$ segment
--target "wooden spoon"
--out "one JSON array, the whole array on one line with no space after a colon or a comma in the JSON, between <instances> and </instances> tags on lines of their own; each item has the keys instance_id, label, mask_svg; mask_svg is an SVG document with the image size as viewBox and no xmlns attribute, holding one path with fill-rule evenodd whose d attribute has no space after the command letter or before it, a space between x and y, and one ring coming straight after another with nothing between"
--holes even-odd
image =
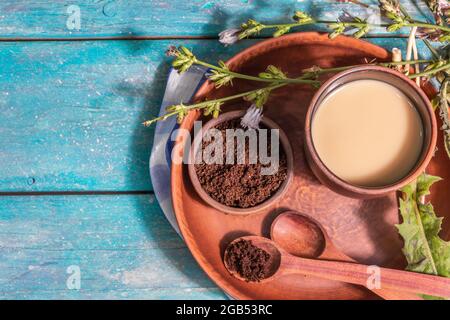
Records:
<instances>
[{"instance_id":1,"label":"wooden spoon","mask_svg":"<svg viewBox=\"0 0 450 320\"><path fill-rule=\"evenodd\" d=\"M238 241L243 240L251 241L253 245L262 249L270 254L266 275L261 281L270 281L282 276L292 274L297 274L313 276L326 279L356 284L365 286L370 275L369 270L367 265L348 262L321 260L295 257L279 247L274 241L260 236L244 236L236 239L228 245L225 251L224 260L225 266L231 275L241 280L246 281L246 279L242 277L234 270L232 266L228 265L226 257L231 245ZM421 293L441 297L450 297L450 278L436 276L379 267L381 288L417 293Z\"/></svg>"},{"instance_id":2,"label":"wooden spoon","mask_svg":"<svg viewBox=\"0 0 450 320\"><path fill-rule=\"evenodd\" d=\"M292 255L305 258L316 258L324 260L335 260L339 261L356 262L354 260L335 247L325 230L318 222L307 216L294 211L287 211L279 215L272 223L270 233L271 239L275 241L279 246ZM386 300L424 300L418 294L407 292L396 291L388 289L381 288L379 289L369 289L376 294Z\"/></svg>"}]
</instances>

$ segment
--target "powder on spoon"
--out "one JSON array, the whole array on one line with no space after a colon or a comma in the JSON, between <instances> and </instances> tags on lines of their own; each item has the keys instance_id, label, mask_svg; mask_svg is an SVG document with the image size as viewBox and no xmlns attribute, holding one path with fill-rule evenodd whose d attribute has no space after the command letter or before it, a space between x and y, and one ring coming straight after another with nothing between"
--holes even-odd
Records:
<instances>
[{"instance_id":1,"label":"powder on spoon","mask_svg":"<svg viewBox=\"0 0 450 320\"><path fill-rule=\"evenodd\" d=\"M224 259L226 264L230 270L235 272L247 281L258 282L261 280L266 278L269 274L270 261L271 255L266 251L253 245L251 241L242 239L232 244L227 248Z\"/></svg>"}]
</instances>

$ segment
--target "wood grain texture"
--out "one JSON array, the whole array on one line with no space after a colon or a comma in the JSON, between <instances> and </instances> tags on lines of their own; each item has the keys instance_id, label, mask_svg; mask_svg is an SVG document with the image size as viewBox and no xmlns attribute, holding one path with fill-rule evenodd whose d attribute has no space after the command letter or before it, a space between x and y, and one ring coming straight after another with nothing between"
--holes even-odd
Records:
<instances>
[{"instance_id":1,"label":"wood grain texture","mask_svg":"<svg viewBox=\"0 0 450 320\"><path fill-rule=\"evenodd\" d=\"M239 45L225 48L214 40L187 40L127 41L111 41L43 42L4 42L0 43L0 129L0 163L5 164L0 167L0 192L59 191L97 191L102 190L121 191L152 190L148 172L148 159L152 144L153 128L143 128L141 122L157 114L162 98L170 61L163 53L170 44L183 44L190 48L201 58L213 62L218 59L226 59L256 41L252 40L243 41ZM382 39L370 40L389 49L395 46L405 49L406 39ZM422 57L429 57L429 52L420 41L419 51Z\"/></svg>"},{"instance_id":2,"label":"wood grain texture","mask_svg":"<svg viewBox=\"0 0 450 320\"><path fill-rule=\"evenodd\" d=\"M243 22L250 17L269 23L287 21L296 9L306 11L323 20L335 20L345 10L349 11L362 17L366 17L373 12L365 8L351 4L345 4L325 0L315 1L279 0L196 0L188 1L162 0L131 1L119 0L59 1L42 0L38 1L16 0L1 0L0 5L0 38L6 39L22 38L78 38L148 36L152 37L187 36L201 36L216 37L219 32L226 28L239 26ZM423 1L402 0L405 6L414 16L423 19L428 16L428 11ZM70 16L67 9L72 5L77 5L80 10L80 30L67 28L67 22ZM371 32L371 34L388 34L384 29L380 28ZM299 30L317 30L317 27L308 26ZM372 5L376 9L376 1L362 1ZM408 30L404 30L396 34L405 34Z\"/></svg>"},{"instance_id":3,"label":"wood grain texture","mask_svg":"<svg viewBox=\"0 0 450 320\"><path fill-rule=\"evenodd\" d=\"M0 197L0 299L72 299L76 298L87 299L168 299L219 299L225 296L208 279L195 262L179 236L172 229L160 210L154 198L148 195L129 195L115 196L36 196ZM67 268L72 265L79 266L81 273L81 290L69 290L66 285L68 277Z\"/></svg>"},{"instance_id":4,"label":"wood grain texture","mask_svg":"<svg viewBox=\"0 0 450 320\"><path fill-rule=\"evenodd\" d=\"M38 42L26 43L6 42L0 43L0 59L2 67L0 80L0 163L8 164L0 167L0 192L17 191L109 190L116 191L152 190L148 170L148 161L153 140L153 127L145 128L141 122L158 114L170 65L170 59L163 54L170 44L180 44L180 41L111 41L89 42ZM253 42L247 40L237 47L225 48L216 41L182 41L200 56L206 58L225 59Z\"/></svg>"}]
</instances>

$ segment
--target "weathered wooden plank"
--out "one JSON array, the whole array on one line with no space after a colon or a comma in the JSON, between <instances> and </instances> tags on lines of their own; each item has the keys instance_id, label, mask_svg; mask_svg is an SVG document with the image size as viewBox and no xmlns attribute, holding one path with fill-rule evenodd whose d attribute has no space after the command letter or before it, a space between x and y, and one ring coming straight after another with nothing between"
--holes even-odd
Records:
<instances>
[{"instance_id":1,"label":"weathered wooden plank","mask_svg":"<svg viewBox=\"0 0 450 320\"><path fill-rule=\"evenodd\" d=\"M216 40L165 41L132 41L20 42L4 42L0 44L0 149L0 192L87 190L111 190L118 191L151 190L148 168L149 153L151 149L153 129L143 127L140 122L157 114L162 97L170 60L163 53L170 43L178 44L183 43L192 49L198 56L210 61L231 57L237 51L252 44L254 40L241 42L238 46L223 48ZM395 46L405 48L406 39L371 39L376 43L389 48ZM420 50L422 56L430 56L421 43Z\"/></svg>"},{"instance_id":2,"label":"weathered wooden plank","mask_svg":"<svg viewBox=\"0 0 450 320\"><path fill-rule=\"evenodd\" d=\"M224 298L223 294L206 276L196 263L180 238L167 222L154 198L148 195L122 195L120 196L54 196L0 197L0 299L54 299L58 298L71 299L165 299L215 299ZM71 275L67 272L70 265L80 269L80 289L66 284Z\"/></svg>"},{"instance_id":3,"label":"weathered wooden plank","mask_svg":"<svg viewBox=\"0 0 450 320\"><path fill-rule=\"evenodd\" d=\"M66 42L0 43L0 142L0 191L126 190L151 190L148 168L148 162L153 136L153 128L144 128L140 123L158 113L171 60L164 53L170 43L179 44L179 41L101 41L97 42ZM251 43L246 41L237 47L225 48L215 41L184 41L186 45L203 57L226 58Z\"/></svg>"},{"instance_id":4,"label":"weathered wooden plank","mask_svg":"<svg viewBox=\"0 0 450 320\"><path fill-rule=\"evenodd\" d=\"M326 0L314 1L284 0L229 0L225 1L213 0L185 0L173 1L151 0L144 1L136 0L129 1L117 0L85 1L57 1L45 0L37 1L15 0L1 0L0 5L0 38L59 38L145 36L215 36L221 31L226 28L239 26L242 22L251 17L264 22L279 22L288 20L294 10L298 9L306 11L323 20L335 20L345 10L361 17L366 17L373 12L365 8L352 4ZM409 0L402 0L406 8L417 17L425 16L428 11L423 1ZM372 34L387 34L385 30L381 28L372 32ZM372 5L375 9L377 1L361 1ZM301 30L310 30L312 27L306 27Z\"/></svg>"}]
</instances>

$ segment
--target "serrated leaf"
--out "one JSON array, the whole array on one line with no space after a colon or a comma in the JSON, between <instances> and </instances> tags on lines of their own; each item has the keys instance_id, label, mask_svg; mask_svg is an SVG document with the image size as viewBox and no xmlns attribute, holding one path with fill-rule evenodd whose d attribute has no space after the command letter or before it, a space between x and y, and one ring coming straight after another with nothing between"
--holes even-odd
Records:
<instances>
[{"instance_id":1,"label":"serrated leaf","mask_svg":"<svg viewBox=\"0 0 450 320\"><path fill-rule=\"evenodd\" d=\"M438 236L441 229L442 219L436 216L434 209L431 203L422 203L421 198L429 193L430 187L442 178L426 174L422 174L416 181L406 186L401 190L403 196L399 199L400 207L400 212L403 220L401 224L396 225L397 228L404 241L403 252L408 263L407 270L441 276L450 277L450 242L445 241Z\"/></svg>"},{"instance_id":2,"label":"serrated leaf","mask_svg":"<svg viewBox=\"0 0 450 320\"><path fill-rule=\"evenodd\" d=\"M450 158L450 122L448 110L448 83L450 82L450 78L446 77L442 84L439 95L440 100L439 109L439 114L441 119L443 123L442 128L444 139L444 143L445 149L449 158Z\"/></svg>"}]
</instances>

